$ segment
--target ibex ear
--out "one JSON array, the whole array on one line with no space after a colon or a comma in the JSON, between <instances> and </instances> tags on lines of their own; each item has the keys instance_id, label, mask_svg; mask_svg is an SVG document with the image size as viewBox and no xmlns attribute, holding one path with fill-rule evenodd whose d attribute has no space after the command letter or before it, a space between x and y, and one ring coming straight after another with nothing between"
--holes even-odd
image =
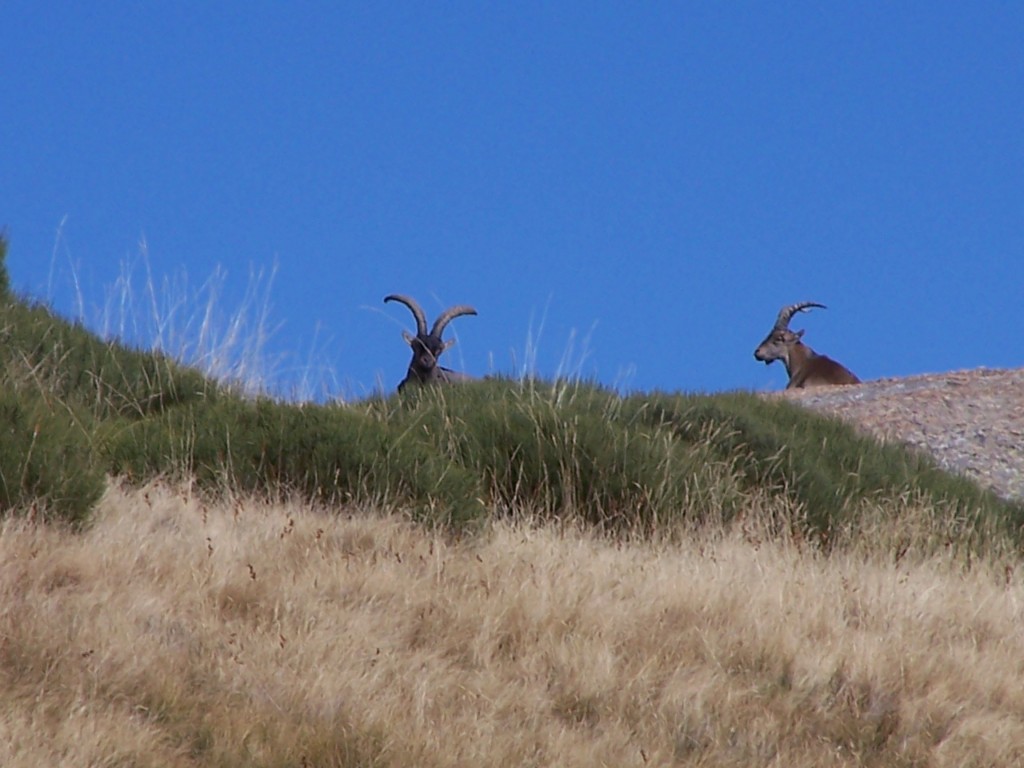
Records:
<instances>
[{"instance_id":1,"label":"ibex ear","mask_svg":"<svg viewBox=\"0 0 1024 768\"><path fill-rule=\"evenodd\" d=\"M794 333L797 339L801 339L805 332L805 329L802 329Z\"/></svg>"},{"instance_id":2,"label":"ibex ear","mask_svg":"<svg viewBox=\"0 0 1024 768\"><path fill-rule=\"evenodd\" d=\"M415 340L415 337L407 331L403 330L402 334L405 341L411 346Z\"/></svg>"},{"instance_id":3,"label":"ibex ear","mask_svg":"<svg viewBox=\"0 0 1024 768\"><path fill-rule=\"evenodd\" d=\"M451 339L444 342L443 346L442 351L446 350L450 348L456 344L456 339Z\"/></svg>"}]
</instances>

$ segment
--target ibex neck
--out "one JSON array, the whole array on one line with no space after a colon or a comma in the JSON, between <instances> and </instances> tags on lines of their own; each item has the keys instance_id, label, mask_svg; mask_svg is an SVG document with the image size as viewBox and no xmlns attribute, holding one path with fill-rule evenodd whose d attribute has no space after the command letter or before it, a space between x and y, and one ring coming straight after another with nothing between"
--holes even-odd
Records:
<instances>
[{"instance_id":1,"label":"ibex neck","mask_svg":"<svg viewBox=\"0 0 1024 768\"><path fill-rule=\"evenodd\" d=\"M817 356L813 349L799 341L790 347L785 361L788 377L792 380L795 374L803 368L809 360Z\"/></svg>"}]
</instances>

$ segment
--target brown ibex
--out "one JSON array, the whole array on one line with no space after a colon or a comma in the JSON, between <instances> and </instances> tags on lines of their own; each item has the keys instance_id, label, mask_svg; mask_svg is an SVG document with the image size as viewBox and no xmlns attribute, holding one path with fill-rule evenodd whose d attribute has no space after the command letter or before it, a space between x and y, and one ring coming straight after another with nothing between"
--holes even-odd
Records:
<instances>
[{"instance_id":1,"label":"brown ibex","mask_svg":"<svg viewBox=\"0 0 1024 768\"><path fill-rule=\"evenodd\" d=\"M811 302L803 302L782 308L772 330L754 352L755 358L768 364L780 359L784 362L789 378L787 389L813 386L855 384L861 382L850 370L828 357L817 353L801 341L804 331L791 331L788 326L793 315L812 307L827 308L822 304Z\"/></svg>"},{"instance_id":2,"label":"brown ibex","mask_svg":"<svg viewBox=\"0 0 1024 768\"><path fill-rule=\"evenodd\" d=\"M477 311L473 307L465 305L453 306L439 315L430 331L427 330L427 322L423 311L416 301L404 295L391 294L384 298L385 302L396 301L406 305L412 312L416 321L417 329L416 336L403 330L403 337L411 347L413 354L406 376L398 386L399 393L409 384L425 384L437 382L445 383L472 380L471 376L438 365L438 359L443 352L455 343L453 339L445 343L441 337L445 328L451 320L462 315L476 315Z\"/></svg>"}]
</instances>

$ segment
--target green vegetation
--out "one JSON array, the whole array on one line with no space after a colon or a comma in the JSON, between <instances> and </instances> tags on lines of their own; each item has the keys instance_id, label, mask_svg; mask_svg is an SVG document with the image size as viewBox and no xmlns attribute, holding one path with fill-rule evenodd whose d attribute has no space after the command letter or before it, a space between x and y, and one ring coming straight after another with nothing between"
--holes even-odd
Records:
<instances>
[{"instance_id":1,"label":"green vegetation","mask_svg":"<svg viewBox=\"0 0 1024 768\"><path fill-rule=\"evenodd\" d=\"M937 516L962 521L965 532L978 520L995 522L1016 538L1024 520L1024 509L939 470L924 457L858 435L848 426L790 405L740 393L705 396L655 393L625 397L590 383L493 380L347 404L310 405L244 396L162 355L103 341L84 328L9 294L2 260L6 244L0 243L0 405L6 437L0 453L0 502L5 510L41 501L49 514L83 522L109 474L142 483L158 475L194 479L200 488L241 490L266 494L294 493L338 503L376 502L443 525L469 526L494 510L582 520L605 529L646 533L681 521L728 520L743 512L754 497L781 497L799 509L804 532L826 542L836 527L853 525L864 505L922 497Z\"/></svg>"},{"instance_id":2,"label":"green vegetation","mask_svg":"<svg viewBox=\"0 0 1024 768\"><path fill-rule=\"evenodd\" d=\"M712 429L714 437L709 448L717 459L731 462L742 471L745 485L791 496L805 511L808 529L827 535L837 524L853 522L845 518L857 514L863 501L881 505L910 497L923 499L942 514L960 517L968 524L974 514L999 521L1014 532L1024 521L1022 506L1005 503L969 479L943 472L929 457L894 444L884 444L860 434L839 419L812 414L789 401L768 401L745 392L702 397L642 396L633 401L650 422L669 427L682 441L695 442Z\"/></svg>"},{"instance_id":3,"label":"green vegetation","mask_svg":"<svg viewBox=\"0 0 1024 768\"><path fill-rule=\"evenodd\" d=\"M167 410L209 397L219 388L196 372L162 356L103 341L84 328L55 316L49 309L11 295L6 265L7 241L0 236L0 425L5 435L0 447L0 510L36 506L42 514L50 514L81 523L102 492L110 464L97 440L104 428L153 417Z\"/></svg>"},{"instance_id":4,"label":"green vegetation","mask_svg":"<svg viewBox=\"0 0 1024 768\"><path fill-rule=\"evenodd\" d=\"M0 427L3 431L3 439L0 443L0 511L14 507L27 508L33 505L44 513L52 511L71 521L83 521L104 490L105 478L87 434L73 409L49 403L37 393L13 391L5 387L0 390Z\"/></svg>"}]
</instances>

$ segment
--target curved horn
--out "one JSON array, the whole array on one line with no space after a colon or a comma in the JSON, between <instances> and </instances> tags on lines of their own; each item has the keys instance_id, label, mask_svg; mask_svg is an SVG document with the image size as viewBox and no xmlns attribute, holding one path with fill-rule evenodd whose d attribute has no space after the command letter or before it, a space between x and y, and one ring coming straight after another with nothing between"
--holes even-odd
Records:
<instances>
[{"instance_id":1,"label":"curved horn","mask_svg":"<svg viewBox=\"0 0 1024 768\"><path fill-rule=\"evenodd\" d=\"M477 311L473 307L466 305L458 305L450 308L445 311L437 318L431 331L431 335L437 336L439 338L444 329L450 321L459 316L464 315L477 315Z\"/></svg>"},{"instance_id":2,"label":"curved horn","mask_svg":"<svg viewBox=\"0 0 1024 768\"><path fill-rule=\"evenodd\" d=\"M798 312L802 312L811 307L827 308L825 305L813 302L802 302L797 304L783 307L778 316L774 328L777 330L787 329L791 317Z\"/></svg>"},{"instance_id":3,"label":"curved horn","mask_svg":"<svg viewBox=\"0 0 1024 768\"><path fill-rule=\"evenodd\" d=\"M411 311L415 317L417 328L417 335L423 336L427 334L427 322L423 311L416 301L405 295L392 294L384 297L384 302L395 301L399 302L407 306Z\"/></svg>"}]
</instances>

